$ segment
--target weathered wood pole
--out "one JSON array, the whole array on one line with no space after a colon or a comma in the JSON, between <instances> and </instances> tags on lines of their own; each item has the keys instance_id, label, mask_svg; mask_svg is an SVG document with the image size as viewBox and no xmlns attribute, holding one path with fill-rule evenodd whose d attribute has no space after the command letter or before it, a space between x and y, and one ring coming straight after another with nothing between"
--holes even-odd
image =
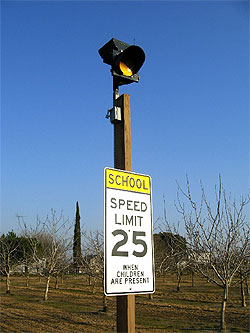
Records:
<instances>
[{"instance_id":1,"label":"weathered wood pole","mask_svg":"<svg viewBox=\"0 0 250 333\"><path fill-rule=\"evenodd\" d=\"M130 109L130 95L124 94L118 97L118 90L114 92L114 105L121 107L121 121L114 123L114 167L121 170L132 171L132 165L131 142L131 132ZM135 295L126 295L124 296L117 296L117 332L124 332L135 333Z\"/></svg>"}]
</instances>

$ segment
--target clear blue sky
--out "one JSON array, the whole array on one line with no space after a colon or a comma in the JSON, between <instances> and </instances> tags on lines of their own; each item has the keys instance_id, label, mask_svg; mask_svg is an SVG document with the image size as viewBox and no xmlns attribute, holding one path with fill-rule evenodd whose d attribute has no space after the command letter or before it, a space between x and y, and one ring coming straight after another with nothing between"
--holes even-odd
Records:
<instances>
[{"instance_id":1,"label":"clear blue sky","mask_svg":"<svg viewBox=\"0 0 250 333\"><path fill-rule=\"evenodd\" d=\"M163 214L163 193L166 197L169 220L176 222L179 218L174 206L177 188L176 179L183 187L188 173L195 196L199 198L199 181L202 180L211 198L220 173L226 190L236 197L247 193L249 184L249 1L98 1L25 1L1 1L1 8L1 90L1 170L2 174L1 193L1 231L18 230L16 214L23 215L27 223L35 223L37 213L42 219L53 208L59 212L63 208L65 216L73 220L75 215L75 202L79 200L82 228L88 229L103 229L104 167L113 167L113 127L105 118L106 110L112 106L112 80L109 65L103 64L97 50L113 37L130 44L136 43L144 49L147 58L140 72L140 82L121 87L120 93L128 93L131 97L133 172L148 174L152 177L154 214L155 219Z\"/></svg>"}]
</instances>

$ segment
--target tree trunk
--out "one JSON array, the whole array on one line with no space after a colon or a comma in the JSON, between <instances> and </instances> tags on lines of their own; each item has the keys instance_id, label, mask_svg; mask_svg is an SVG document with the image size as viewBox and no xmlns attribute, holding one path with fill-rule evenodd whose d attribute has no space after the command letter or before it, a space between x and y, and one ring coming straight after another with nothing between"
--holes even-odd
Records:
<instances>
[{"instance_id":1,"label":"tree trunk","mask_svg":"<svg viewBox=\"0 0 250 333\"><path fill-rule=\"evenodd\" d=\"M163 281L166 282L168 281L167 272L168 272L167 269L163 271L164 277Z\"/></svg>"},{"instance_id":2,"label":"tree trunk","mask_svg":"<svg viewBox=\"0 0 250 333\"><path fill-rule=\"evenodd\" d=\"M149 301L150 300L154 299L153 298L153 294L148 294Z\"/></svg>"},{"instance_id":3,"label":"tree trunk","mask_svg":"<svg viewBox=\"0 0 250 333\"><path fill-rule=\"evenodd\" d=\"M104 293L103 298L103 312L107 312L107 297Z\"/></svg>"},{"instance_id":4,"label":"tree trunk","mask_svg":"<svg viewBox=\"0 0 250 333\"><path fill-rule=\"evenodd\" d=\"M181 274L177 273L177 277L178 281L177 282L177 292L181 291L180 290L181 276Z\"/></svg>"},{"instance_id":5,"label":"tree trunk","mask_svg":"<svg viewBox=\"0 0 250 333\"><path fill-rule=\"evenodd\" d=\"M6 293L9 294L10 294L10 275L9 271L6 275Z\"/></svg>"},{"instance_id":6,"label":"tree trunk","mask_svg":"<svg viewBox=\"0 0 250 333\"><path fill-rule=\"evenodd\" d=\"M93 279L92 290L92 294L96 293L95 292L96 279L94 277Z\"/></svg>"},{"instance_id":7,"label":"tree trunk","mask_svg":"<svg viewBox=\"0 0 250 333\"><path fill-rule=\"evenodd\" d=\"M192 285L190 286L194 287L194 272L192 271L191 275L192 273L192 278L191 276L192 280Z\"/></svg>"},{"instance_id":8,"label":"tree trunk","mask_svg":"<svg viewBox=\"0 0 250 333\"><path fill-rule=\"evenodd\" d=\"M244 275L240 274L241 279L240 283L241 289L241 303L242 307L246 307L245 293L244 288L244 283L243 276Z\"/></svg>"},{"instance_id":9,"label":"tree trunk","mask_svg":"<svg viewBox=\"0 0 250 333\"><path fill-rule=\"evenodd\" d=\"M226 307L228 296L228 287L227 283L225 283L223 291L223 295L221 309L221 329L223 330L227 329L226 328L225 313Z\"/></svg>"},{"instance_id":10,"label":"tree trunk","mask_svg":"<svg viewBox=\"0 0 250 333\"><path fill-rule=\"evenodd\" d=\"M29 269L27 265L25 265L25 269L26 283L26 287L30 286L29 285Z\"/></svg>"},{"instance_id":11,"label":"tree trunk","mask_svg":"<svg viewBox=\"0 0 250 333\"><path fill-rule=\"evenodd\" d=\"M248 296L249 294L249 287L247 277L245 277L246 293Z\"/></svg>"},{"instance_id":12,"label":"tree trunk","mask_svg":"<svg viewBox=\"0 0 250 333\"><path fill-rule=\"evenodd\" d=\"M29 274L27 274L26 277L26 287L30 286L29 285Z\"/></svg>"},{"instance_id":13,"label":"tree trunk","mask_svg":"<svg viewBox=\"0 0 250 333\"><path fill-rule=\"evenodd\" d=\"M55 281L55 289L58 289L58 276L56 276Z\"/></svg>"},{"instance_id":14,"label":"tree trunk","mask_svg":"<svg viewBox=\"0 0 250 333\"><path fill-rule=\"evenodd\" d=\"M46 286L44 294L44 296L43 300L46 301L48 298L48 294L50 279L50 275L49 275L46 280Z\"/></svg>"},{"instance_id":15,"label":"tree trunk","mask_svg":"<svg viewBox=\"0 0 250 333\"><path fill-rule=\"evenodd\" d=\"M61 284L65 283L64 282L64 277L62 273L61 278Z\"/></svg>"}]
</instances>

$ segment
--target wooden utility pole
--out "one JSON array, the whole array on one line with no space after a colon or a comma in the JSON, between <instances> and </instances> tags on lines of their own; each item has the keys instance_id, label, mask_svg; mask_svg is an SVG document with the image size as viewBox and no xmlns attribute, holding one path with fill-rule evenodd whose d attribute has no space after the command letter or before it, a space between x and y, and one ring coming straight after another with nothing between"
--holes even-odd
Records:
<instances>
[{"instance_id":1,"label":"wooden utility pole","mask_svg":"<svg viewBox=\"0 0 250 333\"><path fill-rule=\"evenodd\" d=\"M124 94L118 97L118 90L114 90L114 106L117 106L121 108L121 120L114 123L114 167L121 170L132 171L132 165L131 142L131 132L130 109L130 95ZM125 295L123 296L117 296L117 332L122 332L135 333L135 295Z\"/></svg>"}]
</instances>

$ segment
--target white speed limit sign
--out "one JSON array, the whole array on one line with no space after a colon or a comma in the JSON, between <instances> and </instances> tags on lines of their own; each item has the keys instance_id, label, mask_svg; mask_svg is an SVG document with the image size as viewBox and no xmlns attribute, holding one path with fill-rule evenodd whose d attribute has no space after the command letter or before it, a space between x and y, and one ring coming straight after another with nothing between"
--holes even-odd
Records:
<instances>
[{"instance_id":1,"label":"white speed limit sign","mask_svg":"<svg viewBox=\"0 0 250 333\"><path fill-rule=\"evenodd\" d=\"M152 228L152 211L151 180L150 176L109 168L105 168L105 246L104 253L105 257L104 278L104 290L106 295L122 295L144 293L154 293L154 287L153 235Z\"/></svg>"}]
</instances>

